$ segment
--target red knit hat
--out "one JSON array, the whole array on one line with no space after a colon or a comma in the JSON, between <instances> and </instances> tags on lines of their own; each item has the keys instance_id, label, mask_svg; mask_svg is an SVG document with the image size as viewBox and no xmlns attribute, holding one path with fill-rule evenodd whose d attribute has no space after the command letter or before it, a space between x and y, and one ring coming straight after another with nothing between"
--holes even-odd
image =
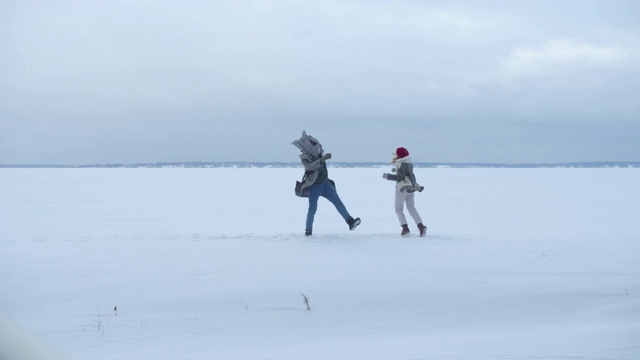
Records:
<instances>
[{"instance_id":1,"label":"red knit hat","mask_svg":"<svg viewBox=\"0 0 640 360\"><path fill-rule=\"evenodd\" d=\"M395 154L397 157L398 158L403 158L410 155L407 149L403 147L399 147L398 149L397 147Z\"/></svg>"}]
</instances>

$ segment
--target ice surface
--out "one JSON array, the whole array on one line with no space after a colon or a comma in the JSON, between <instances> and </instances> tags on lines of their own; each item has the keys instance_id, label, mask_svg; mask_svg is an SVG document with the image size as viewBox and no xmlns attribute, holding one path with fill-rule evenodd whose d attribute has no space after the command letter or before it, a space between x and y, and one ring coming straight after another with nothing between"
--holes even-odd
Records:
<instances>
[{"instance_id":1,"label":"ice surface","mask_svg":"<svg viewBox=\"0 0 640 360\"><path fill-rule=\"evenodd\" d=\"M407 359L640 359L640 228L637 221L640 204L640 169L416 169L417 178L427 189L416 197L417 207L429 228L427 238L419 238L414 224L410 224L414 236L402 239L393 208L393 184L380 177L386 169L329 168L346 208L363 223L352 233L330 203L321 199L311 239L303 236L307 202L292 193L302 169L291 168L136 169L0 169L0 314L9 320L0 323L0 336L15 324L29 334L28 349L52 346L73 359ZM0 340L0 359L4 359L18 340ZM307 311L302 294L308 295L311 311Z\"/></svg>"}]
</instances>

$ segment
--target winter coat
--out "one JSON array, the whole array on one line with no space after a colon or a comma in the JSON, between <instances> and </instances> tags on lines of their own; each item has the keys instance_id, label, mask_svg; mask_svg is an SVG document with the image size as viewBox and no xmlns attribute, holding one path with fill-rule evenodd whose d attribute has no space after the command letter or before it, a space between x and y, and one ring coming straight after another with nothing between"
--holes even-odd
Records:
<instances>
[{"instance_id":1,"label":"winter coat","mask_svg":"<svg viewBox=\"0 0 640 360\"><path fill-rule=\"evenodd\" d=\"M335 184L332 180L328 179L328 171L326 166L326 162L321 160L322 155L317 156L315 157L304 153L300 155L300 157L305 169L305 172L301 182L296 187L296 195L302 197L308 197L308 188L315 184L324 182L328 180L335 186Z\"/></svg>"},{"instance_id":2,"label":"winter coat","mask_svg":"<svg viewBox=\"0 0 640 360\"><path fill-rule=\"evenodd\" d=\"M307 134L303 131L301 138L291 143L300 149L301 153L299 156L305 169L305 172L301 182L296 182L295 193L297 196L304 197L308 197L308 188L315 184L324 182L328 180L335 186L335 184L332 180L328 179L328 171L326 166L326 162L322 159L324 152L321 145L317 139Z\"/></svg>"},{"instance_id":3,"label":"winter coat","mask_svg":"<svg viewBox=\"0 0 640 360\"><path fill-rule=\"evenodd\" d=\"M396 161L396 166L393 170L396 174L388 174L387 179L392 181L396 181L396 188L401 192L405 192L412 193L416 191L421 192L424 190L424 187L418 184L413 170L414 167L411 161L411 158L407 156Z\"/></svg>"}]
</instances>

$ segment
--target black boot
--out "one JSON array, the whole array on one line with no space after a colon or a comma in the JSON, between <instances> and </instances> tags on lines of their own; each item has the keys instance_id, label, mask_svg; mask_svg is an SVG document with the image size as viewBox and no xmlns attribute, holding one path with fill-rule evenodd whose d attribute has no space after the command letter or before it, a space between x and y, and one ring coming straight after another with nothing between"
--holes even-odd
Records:
<instances>
[{"instance_id":1,"label":"black boot","mask_svg":"<svg viewBox=\"0 0 640 360\"><path fill-rule=\"evenodd\" d=\"M347 220L347 224L349 225L349 229L351 230L355 230L355 229L361 222L360 218L355 218L355 219L352 217Z\"/></svg>"},{"instance_id":2,"label":"black boot","mask_svg":"<svg viewBox=\"0 0 640 360\"><path fill-rule=\"evenodd\" d=\"M426 226L421 223L417 225L418 229L419 229L420 237L424 237L426 236L427 226Z\"/></svg>"},{"instance_id":3,"label":"black boot","mask_svg":"<svg viewBox=\"0 0 640 360\"><path fill-rule=\"evenodd\" d=\"M400 226L402 226L402 230L401 235L403 237L408 237L410 235L410 231L407 224L404 224Z\"/></svg>"},{"instance_id":4,"label":"black boot","mask_svg":"<svg viewBox=\"0 0 640 360\"><path fill-rule=\"evenodd\" d=\"M305 236L309 237L310 236L312 235L312 231L310 230L305 230Z\"/></svg>"}]
</instances>

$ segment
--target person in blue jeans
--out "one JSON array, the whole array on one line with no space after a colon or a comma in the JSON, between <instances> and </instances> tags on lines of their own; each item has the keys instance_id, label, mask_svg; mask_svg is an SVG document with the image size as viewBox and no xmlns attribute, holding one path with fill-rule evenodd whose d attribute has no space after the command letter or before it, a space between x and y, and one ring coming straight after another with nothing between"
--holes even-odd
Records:
<instances>
[{"instance_id":1,"label":"person in blue jeans","mask_svg":"<svg viewBox=\"0 0 640 360\"><path fill-rule=\"evenodd\" d=\"M305 175L299 188L296 188L296 195L303 197L308 197L309 205L306 219L305 230L305 236L311 236L312 234L314 219L317 209L318 201L319 197L324 197L332 203L348 225L350 230L354 230L361 222L360 218L353 218L349 213L340 198L335 188L335 183L329 179L326 161L332 158L331 153L324 153L322 146L317 139L307 134L303 131L301 138L291 143L301 150L300 158L305 170Z\"/></svg>"}]
</instances>

